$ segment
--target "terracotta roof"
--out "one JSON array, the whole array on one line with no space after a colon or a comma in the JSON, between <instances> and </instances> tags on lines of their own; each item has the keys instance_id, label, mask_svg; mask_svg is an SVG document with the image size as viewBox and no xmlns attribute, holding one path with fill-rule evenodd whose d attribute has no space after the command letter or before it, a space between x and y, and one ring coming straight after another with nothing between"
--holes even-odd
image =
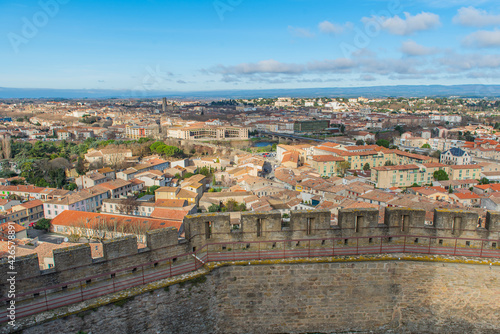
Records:
<instances>
[{"instance_id":1,"label":"terracotta roof","mask_svg":"<svg viewBox=\"0 0 500 334\"><path fill-rule=\"evenodd\" d=\"M24 202L26 203L21 203L20 206L22 206L27 209L34 208L38 206L42 206L43 204L44 203L40 200L31 200L33 201Z\"/></svg>"},{"instance_id":2,"label":"terracotta roof","mask_svg":"<svg viewBox=\"0 0 500 334\"><path fill-rule=\"evenodd\" d=\"M158 199L157 201L156 199L155 205L158 207L183 207L187 205L187 201L186 200L178 199Z\"/></svg>"},{"instance_id":3,"label":"terracotta roof","mask_svg":"<svg viewBox=\"0 0 500 334\"><path fill-rule=\"evenodd\" d=\"M181 188L173 187L162 187L157 189L156 188L155 193L158 192L175 192Z\"/></svg>"},{"instance_id":4,"label":"terracotta roof","mask_svg":"<svg viewBox=\"0 0 500 334\"><path fill-rule=\"evenodd\" d=\"M55 217L51 222L52 225L69 226L80 226L84 225L89 228L95 228L98 222L104 221L102 222L109 224L112 229L116 223L120 230L122 225L125 229L137 226L146 226L148 230L158 229L172 226L177 228L178 231L183 222L181 221L166 219L160 219L147 217L131 216L109 214L78 211L69 210L65 210Z\"/></svg>"},{"instance_id":5,"label":"terracotta roof","mask_svg":"<svg viewBox=\"0 0 500 334\"><path fill-rule=\"evenodd\" d=\"M405 165L387 166L373 167L372 169L380 171L385 171L402 170L406 170L419 169L418 165L410 164L409 165Z\"/></svg>"},{"instance_id":6,"label":"terracotta roof","mask_svg":"<svg viewBox=\"0 0 500 334\"><path fill-rule=\"evenodd\" d=\"M313 161L319 162L323 162L340 161L345 161L343 158L334 156L332 155L315 155L312 157Z\"/></svg>"},{"instance_id":7,"label":"terracotta roof","mask_svg":"<svg viewBox=\"0 0 500 334\"><path fill-rule=\"evenodd\" d=\"M19 185L17 186L0 186L0 191L8 191L13 192L11 191L20 192L39 193L47 189L47 188L40 187L36 187L31 185Z\"/></svg>"},{"instance_id":8,"label":"terracotta roof","mask_svg":"<svg viewBox=\"0 0 500 334\"><path fill-rule=\"evenodd\" d=\"M188 211L184 210L178 210L166 208L157 208L159 207L155 208L151 214L151 217L155 218L159 218L172 220L182 222L184 218L188 213Z\"/></svg>"},{"instance_id":9,"label":"terracotta roof","mask_svg":"<svg viewBox=\"0 0 500 334\"><path fill-rule=\"evenodd\" d=\"M450 168L453 169L478 169L482 167L478 165L473 164L475 165L451 165Z\"/></svg>"},{"instance_id":10,"label":"terracotta roof","mask_svg":"<svg viewBox=\"0 0 500 334\"><path fill-rule=\"evenodd\" d=\"M18 224L14 223L9 224L9 222L4 223L0 224L0 232L1 230L2 234L6 234L9 229L9 225L13 225L16 233L26 230L26 227L22 226ZM3 233L4 232L6 233Z\"/></svg>"},{"instance_id":11,"label":"terracotta roof","mask_svg":"<svg viewBox=\"0 0 500 334\"><path fill-rule=\"evenodd\" d=\"M480 196L474 193L454 193L453 195L457 197L459 199L463 199L461 200L468 199L477 199L481 198Z\"/></svg>"}]
</instances>

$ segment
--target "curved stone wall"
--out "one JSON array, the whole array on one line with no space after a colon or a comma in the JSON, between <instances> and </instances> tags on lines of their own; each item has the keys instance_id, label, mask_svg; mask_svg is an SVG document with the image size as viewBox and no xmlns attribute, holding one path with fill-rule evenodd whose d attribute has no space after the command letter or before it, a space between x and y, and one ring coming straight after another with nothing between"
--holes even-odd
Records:
<instances>
[{"instance_id":1,"label":"curved stone wall","mask_svg":"<svg viewBox=\"0 0 500 334\"><path fill-rule=\"evenodd\" d=\"M500 329L500 268L496 266L437 262L399 261L376 261L333 263L310 263L234 266L216 268L204 278L145 293L134 298L55 320L26 329L23 333L130 333L309 333L357 332L394 333L498 333Z\"/></svg>"}]
</instances>

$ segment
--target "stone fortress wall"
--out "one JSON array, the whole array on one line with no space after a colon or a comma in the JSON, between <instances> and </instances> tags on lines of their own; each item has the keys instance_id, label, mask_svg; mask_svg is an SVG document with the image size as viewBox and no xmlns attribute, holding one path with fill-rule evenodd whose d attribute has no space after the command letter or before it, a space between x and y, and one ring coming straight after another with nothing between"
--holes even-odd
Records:
<instances>
[{"instance_id":1,"label":"stone fortress wall","mask_svg":"<svg viewBox=\"0 0 500 334\"><path fill-rule=\"evenodd\" d=\"M229 214L202 214L187 216L185 220L185 239L178 239L177 229L169 228L147 232L147 248L137 249L137 240L132 236L103 241L104 258L92 259L89 243L54 251L54 268L40 272L37 255L18 258L16 262L16 294L21 295L20 300L38 297L36 291L54 287L54 291L74 288L71 284L82 284L82 280L90 284L109 279L119 280L120 276L137 274L137 264L147 264L140 269L154 271L167 265L173 268L192 262L195 254L195 270L203 265L203 253L227 251L231 248L241 248L251 253L257 246L260 250L299 249L305 247L319 249L350 247L355 242L356 247L368 246L379 242L384 244L399 243L448 247L452 246L467 249L479 249L497 254L500 238L500 213L488 212L486 217L478 217L477 213L458 210L434 210L434 222L425 222L425 211L405 208L386 208L383 224L379 223L379 212L375 209L356 209L340 210L338 225L331 225L330 211L292 211L289 222L284 223L280 212L242 213L237 230ZM0 267L1 283L6 282L9 270L7 261L1 260ZM7 284L1 284L0 289L4 297L8 288ZM241 270L235 269L217 269L218 271ZM168 257L168 262L160 262Z\"/></svg>"}]
</instances>

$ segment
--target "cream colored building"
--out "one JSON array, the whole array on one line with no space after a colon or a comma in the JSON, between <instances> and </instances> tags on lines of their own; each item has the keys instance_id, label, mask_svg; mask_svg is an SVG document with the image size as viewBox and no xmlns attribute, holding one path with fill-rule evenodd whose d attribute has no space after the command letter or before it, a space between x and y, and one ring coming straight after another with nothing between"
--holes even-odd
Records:
<instances>
[{"instance_id":1,"label":"cream colored building","mask_svg":"<svg viewBox=\"0 0 500 334\"><path fill-rule=\"evenodd\" d=\"M455 165L449 166L450 168L448 173L449 175L449 179L452 180L459 180L476 179L480 179L481 175L481 166L476 164L477 165Z\"/></svg>"},{"instance_id":2,"label":"cream colored building","mask_svg":"<svg viewBox=\"0 0 500 334\"><path fill-rule=\"evenodd\" d=\"M245 127L233 126L197 126L182 128L173 128L167 130L167 137L188 140L244 140L248 139L248 135L249 129Z\"/></svg>"},{"instance_id":3,"label":"cream colored building","mask_svg":"<svg viewBox=\"0 0 500 334\"><path fill-rule=\"evenodd\" d=\"M129 138L133 139L148 138L146 137L152 138L156 138L159 134L159 127L156 123L152 125L144 126L127 126L126 129L126 137Z\"/></svg>"},{"instance_id":4,"label":"cream colored building","mask_svg":"<svg viewBox=\"0 0 500 334\"><path fill-rule=\"evenodd\" d=\"M314 155L311 160L308 161L309 165L315 170L322 176L329 177L337 175L340 169L340 163L345 162L343 158L330 155Z\"/></svg>"},{"instance_id":5,"label":"cream colored building","mask_svg":"<svg viewBox=\"0 0 500 334\"><path fill-rule=\"evenodd\" d=\"M433 175L435 171L442 170L449 174L450 166L438 163L426 163L422 164L414 164L390 166L375 167L371 169L371 180L377 188L403 187L402 188L410 187L415 184L420 186L432 183L434 179Z\"/></svg>"}]
</instances>

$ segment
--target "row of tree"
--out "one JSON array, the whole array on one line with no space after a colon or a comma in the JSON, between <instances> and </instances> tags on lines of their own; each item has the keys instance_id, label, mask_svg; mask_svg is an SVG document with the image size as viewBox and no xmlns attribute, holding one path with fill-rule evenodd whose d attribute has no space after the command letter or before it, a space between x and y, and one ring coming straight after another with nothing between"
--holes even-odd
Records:
<instances>
[{"instance_id":1,"label":"row of tree","mask_svg":"<svg viewBox=\"0 0 500 334\"><path fill-rule=\"evenodd\" d=\"M157 141L150 145L150 148L151 152L154 152L158 154L167 156L168 157L181 157L185 156L183 150L175 146L167 145L163 142L159 141Z\"/></svg>"}]
</instances>

